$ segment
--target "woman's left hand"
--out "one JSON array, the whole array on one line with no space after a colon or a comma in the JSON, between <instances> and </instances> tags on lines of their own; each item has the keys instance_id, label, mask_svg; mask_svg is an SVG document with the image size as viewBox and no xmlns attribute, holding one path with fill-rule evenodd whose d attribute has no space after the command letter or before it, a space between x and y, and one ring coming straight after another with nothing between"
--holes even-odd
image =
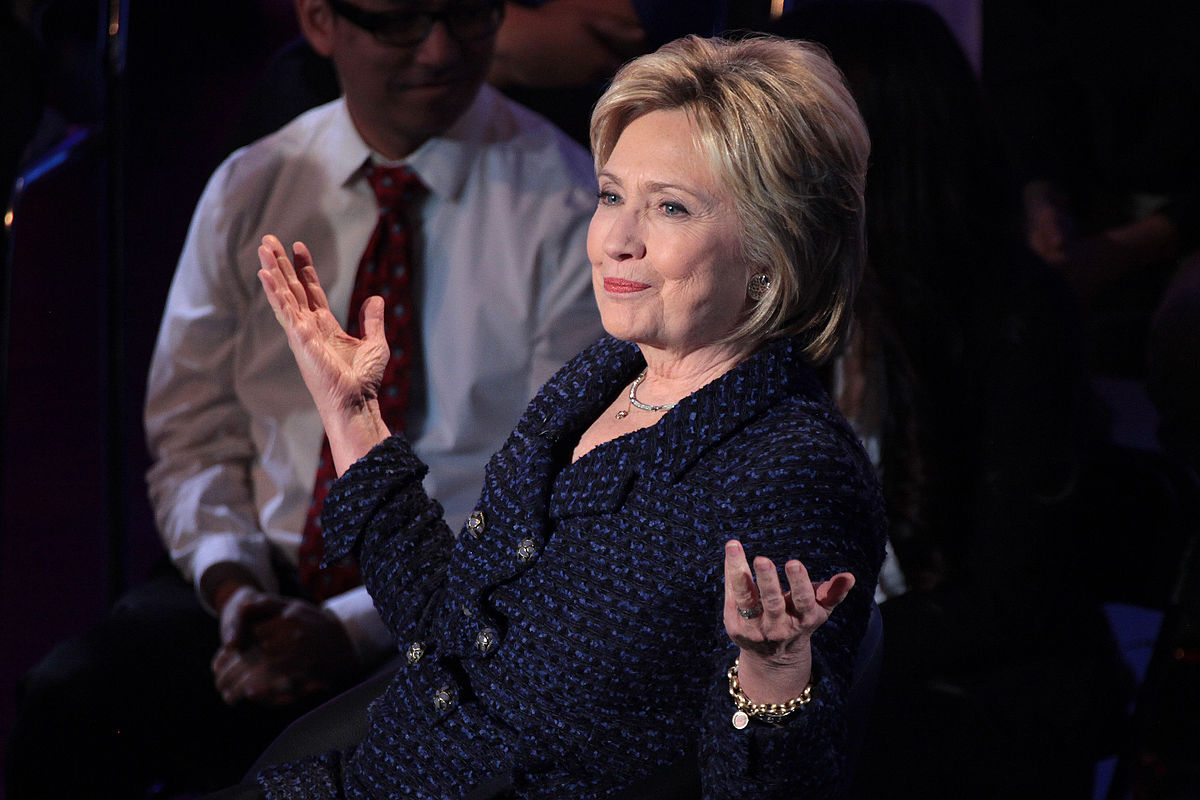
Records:
<instances>
[{"instance_id":1,"label":"woman's left hand","mask_svg":"<svg viewBox=\"0 0 1200 800\"><path fill-rule=\"evenodd\" d=\"M828 580L813 584L800 560L791 559L783 567L788 581L788 592L782 588L774 562L763 556L756 556L752 572L740 542L731 539L725 546L725 585L724 622L728 635L740 649L739 680L746 695L755 703L783 703L801 694L811 678L811 636L828 618L854 585L855 579L850 573L839 573Z\"/></svg>"}]
</instances>

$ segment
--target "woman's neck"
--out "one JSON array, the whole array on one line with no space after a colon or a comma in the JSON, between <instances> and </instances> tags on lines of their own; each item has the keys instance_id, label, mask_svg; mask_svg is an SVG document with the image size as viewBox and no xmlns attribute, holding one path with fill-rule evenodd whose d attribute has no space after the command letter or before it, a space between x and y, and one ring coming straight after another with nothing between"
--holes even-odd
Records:
<instances>
[{"instance_id":1,"label":"woman's neck","mask_svg":"<svg viewBox=\"0 0 1200 800\"><path fill-rule=\"evenodd\" d=\"M726 373L747 357L753 349L745 345L728 345L712 346L685 354L671 353L647 346L639 345L647 364L645 376L637 388L638 399L644 403L654 405L674 404Z\"/></svg>"},{"instance_id":2,"label":"woman's neck","mask_svg":"<svg viewBox=\"0 0 1200 800\"><path fill-rule=\"evenodd\" d=\"M583 433L572 453L572 461L577 460L594 448L620 436L655 425L676 403L729 371L752 352L752 348L727 346L708 348L681 356L664 352L648 346L638 345L648 365L644 377L625 387ZM635 407L634 400L641 404Z\"/></svg>"}]
</instances>

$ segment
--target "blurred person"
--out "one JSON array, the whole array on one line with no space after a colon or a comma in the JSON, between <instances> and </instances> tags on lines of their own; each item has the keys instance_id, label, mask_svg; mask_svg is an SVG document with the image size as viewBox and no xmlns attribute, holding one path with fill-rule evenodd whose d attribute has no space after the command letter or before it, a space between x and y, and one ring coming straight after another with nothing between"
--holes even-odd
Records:
<instances>
[{"instance_id":1,"label":"blurred person","mask_svg":"<svg viewBox=\"0 0 1200 800\"><path fill-rule=\"evenodd\" d=\"M215 171L197 207L165 309L150 372L145 425L155 462L148 475L151 500L171 563L120 599L102 626L58 647L27 675L7 763L8 797L124 796L209 790L236 780L265 745L299 713L367 675L396 651L351 562L319 571L319 509L324 483L321 422L255 279L257 243L267 230L305 239L321 262L321 277L342 323L371 275L388 278L389 314L407 332L384 390L394 400L392 424L403 428L430 471L424 485L456 523L466 518L481 483L484 465L539 384L600 331L584 253L587 220L594 205L594 184L586 151L544 120L484 84L504 6L490 0L420 5L415 13L397 12L381 0L297 0L298 17L312 47L336 65L343 95L231 156Z\"/></svg>"},{"instance_id":2,"label":"blurred person","mask_svg":"<svg viewBox=\"0 0 1200 800\"><path fill-rule=\"evenodd\" d=\"M1145 0L1133 16L1117 2L1082 5L1064 0L1014 0L986 6L984 27L986 59L983 77L1025 195L1026 234L1032 247L1063 274L1083 305L1088 363L1095 374L1141 382L1146 378L1146 343L1152 316L1178 265L1200 241L1200 153L1195 146L1195 132L1200 122L1200 29L1191 22L1191 7L1169 0ZM1118 49L1136 69L1110 57Z\"/></svg>"},{"instance_id":3,"label":"blurred person","mask_svg":"<svg viewBox=\"0 0 1200 800\"><path fill-rule=\"evenodd\" d=\"M1090 797L1095 761L1115 748L1132 687L1090 584L1079 566L1089 542L1075 526L1091 452L1100 440L1087 390L1078 307L1060 276L1023 246L1019 197L1009 185L1005 156L971 67L938 14L919 3L869 1L802 3L771 31L823 44L846 74L872 137L872 161L867 180L868 269L849 345L833 371L838 403L874 456L883 483L892 547L878 589L886 636L881 682L859 772L855 797L926 798Z\"/></svg>"},{"instance_id":4,"label":"blurred person","mask_svg":"<svg viewBox=\"0 0 1200 800\"><path fill-rule=\"evenodd\" d=\"M511 98L541 113L586 147L590 111L614 72L624 62L685 34L716 35L724 30L728 0L508 0L487 79ZM234 146L242 145L280 126L303 111L337 96L337 80L329 61L314 51L302 36L277 53L230 137Z\"/></svg>"}]
</instances>

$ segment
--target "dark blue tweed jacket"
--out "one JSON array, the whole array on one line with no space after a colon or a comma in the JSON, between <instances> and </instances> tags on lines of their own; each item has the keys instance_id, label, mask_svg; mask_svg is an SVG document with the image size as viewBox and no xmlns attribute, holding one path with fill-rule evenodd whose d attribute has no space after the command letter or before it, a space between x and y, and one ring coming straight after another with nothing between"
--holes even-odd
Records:
<instances>
[{"instance_id":1,"label":"dark blue tweed jacket","mask_svg":"<svg viewBox=\"0 0 1200 800\"><path fill-rule=\"evenodd\" d=\"M706 797L824 797L839 782L845 730L840 712L883 552L885 524L877 482L867 458L790 339L777 341L681 402L655 425L601 445L572 464L569 455L582 432L644 364L637 347L606 337L565 366L539 393L505 444L489 463L476 517L455 540L420 485L424 469L400 436L374 448L337 482L324 508L328 557L357 555L377 606L414 661L371 708L371 733L357 748L285 766L259 778L270 797L459 797L495 775L511 780L519 797L601 798L675 761L688 745L698 746ZM814 580L850 570L859 584L814 638L814 700L786 725L733 728L725 671L737 653L722 626L723 542L738 537L751 555L802 559Z\"/></svg>"}]
</instances>

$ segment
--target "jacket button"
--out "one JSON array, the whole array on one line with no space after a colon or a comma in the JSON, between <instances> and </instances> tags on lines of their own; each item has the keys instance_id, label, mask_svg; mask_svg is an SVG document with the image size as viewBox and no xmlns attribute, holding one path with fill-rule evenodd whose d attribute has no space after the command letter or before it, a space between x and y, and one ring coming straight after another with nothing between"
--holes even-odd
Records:
<instances>
[{"instance_id":1,"label":"jacket button","mask_svg":"<svg viewBox=\"0 0 1200 800\"><path fill-rule=\"evenodd\" d=\"M444 685L433 694L433 705L436 711L440 712L444 712L450 709L456 700L456 692L453 686L448 685Z\"/></svg>"},{"instance_id":2,"label":"jacket button","mask_svg":"<svg viewBox=\"0 0 1200 800\"><path fill-rule=\"evenodd\" d=\"M466 524L466 530L473 538L478 539L480 535L485 531L486 526L483 512L478 510L471 513L467 519Z\"/></svg>"},{"instance_id":3,"label":"jacket button","mask_svg":"<svg viewBox=\"0 0 1200 800\"><path fill-rule=\"evenodd\" d=\"M493 649L498 640L498 634L493 628L483 628L477 634L475 644L480 653L486 655Z\"/></svg>"},{"instance_id":4,"label":"jacket button","mask_svg":"<svg viewBox=\"0 0 1200 800\"><path fill-rule=\"evenodd\" d=\"M536 542L531 539L524 539L519 544L517 550L517 556L521 562L530 561L537 553L537 549Z\"/></svg>"},{"instance_id":5,"label":"jacket button","mask_svg":"<svg viewBox=\"0 0 1200 800\"><path fill-rule=\"evenodd\" d=\"M410 665L416 665L425 653L424 643L418 641L410 644L407 650L406 655L407 660Z\"/></svg>"}]
</instances>

